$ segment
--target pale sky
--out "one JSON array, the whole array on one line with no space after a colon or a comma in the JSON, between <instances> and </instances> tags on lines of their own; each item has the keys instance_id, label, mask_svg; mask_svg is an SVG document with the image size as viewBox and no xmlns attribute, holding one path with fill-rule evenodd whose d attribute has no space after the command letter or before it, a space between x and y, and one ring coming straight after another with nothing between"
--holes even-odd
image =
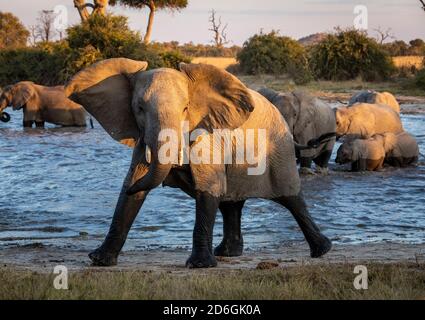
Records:
<instances>
[{"instance_id":1,"label":"pale sky","mask_svg":"<svg viewBox=\"0 0 425 320\"><path fill-rule=\"evenodd\" d=\"M399 39L408 41L415 38L425 38L425 12L421 9L419 0L363 0L359 1L347 0L261 0L189 0L189 6L181 11L172 13L165 11L157 12L152 39L156 41L169 41L176 40L182 43L192 41L196 43L208 43L212 38L208 20L210 10L215 9L224 22L228 23L228 37L235 44L240 45L251 36L263 29L266 32L280 29L280 33L297 39L313 33L331 31L336 26L346 27L353 26L354 15L353 10L356 5L365 5L368 9L369 33L375 37L376 33L372 30L379 27L383 29L392 28L392 33ZM20 18L26 26L35 24L38 11L45 9L53 9L55 5L64 5L68 8L70 24L79 23L79 17L72 0L0 0L0 11L12 12ZM118 7L109 7L112 12L128 16L131 28L144 33L148 10L137 10Z\"/></svg>"}]
</instances>

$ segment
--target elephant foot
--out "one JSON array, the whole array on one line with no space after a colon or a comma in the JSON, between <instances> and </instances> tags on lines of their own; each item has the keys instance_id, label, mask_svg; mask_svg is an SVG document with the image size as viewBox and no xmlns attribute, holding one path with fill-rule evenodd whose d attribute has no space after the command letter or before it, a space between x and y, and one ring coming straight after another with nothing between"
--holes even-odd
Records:
<instances>
[{"instance_id":1,"label":"elephant foot","mask_svg":"<svg viewBox=\"0 0 425 320\"><path fill-rule=\"evenodd\" d=\"M301 167L299 170L299 174L302 175L316 175L316 174L312 169L305 167Z\"/></svg>"},{"instance_id":2,"label":"elephant foot","mask_svg":"<svg viewBox=\"0 0 425 320\"><path fill-rule=\"evenodd\" d=\"M318 258L324 255L329 251L330 251L332 247L332 243L326 236L322 236L322 237L317 244L316 242L314 245L310 245L310 254L312 258Z\"/></svg>"},{"instance_id":3,"label":"elephant foot","mask_svg":"<svg viewBox=\"0 0 425 320\"><path fill-rule=\"evenodd\" d=\"M217 262L214 256L209 253L209 251L205 251L207 252L192 253L191 255L186 262L186 267L189 268L204 268L215 267L217 266Z\"/></svg>"},{"instance_id":4,"label":"elephant foot","mask_svg":"<svg viewBox=\"0 0 425 320\"><path fill-rule=\"evenodd\" d=\"M326 167L321 167L316 165L316 173L320 175L327 176L329 173L329 169Z\"/></svg>"},{"instance_id":5,"label":"elephant foot","mask_svg":"<svg viewBox=\"0 0 425 320\"><path fill-rule=\"evenodd\" d=\"M117 264L117 255L115 254L109 253L100 247L100 248L97 249L88 254L90 259L91 259L93 267L94 266L113 266Z\"/></svg>"},{"instance_id":6,"label":"elephant foot","mask_svg":"<svg viewBox=\"0 0 425 320\"><path fill-rule=\"evenodd\" d=\"M241 256L243 251L243 243L239 241L232 241L234 242L224 240L215 248L214 253L215 256L230 257L232 257Z\"/></svg>"}]
</instances>

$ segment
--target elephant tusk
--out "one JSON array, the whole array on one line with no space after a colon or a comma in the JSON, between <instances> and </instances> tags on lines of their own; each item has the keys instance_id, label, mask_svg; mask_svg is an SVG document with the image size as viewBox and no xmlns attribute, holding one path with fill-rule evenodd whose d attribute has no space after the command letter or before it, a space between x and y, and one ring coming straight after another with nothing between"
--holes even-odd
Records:
<instances>
[{"instance_id":1,"label":"elephant tusk","mask_svg":"<svg viewBox=\"0 0 425 320\"><path fill-rule=\"evenodd\" d=\"M152 155L150 147L147 145L146 144L145 154L145 158L147 163L150 164L152 159Z\"/></svg>"},{"instance_id":2,"label":"elephant tusk","mask_svg":"<svg viewBox=\"0 0 425 320\"><path fill-rule=\"evenodd\" d=\"M178 165L181 166L183 165L184 159L184 149L182 146L179 151L178 160Z\"/></svg>"}]
</instances>

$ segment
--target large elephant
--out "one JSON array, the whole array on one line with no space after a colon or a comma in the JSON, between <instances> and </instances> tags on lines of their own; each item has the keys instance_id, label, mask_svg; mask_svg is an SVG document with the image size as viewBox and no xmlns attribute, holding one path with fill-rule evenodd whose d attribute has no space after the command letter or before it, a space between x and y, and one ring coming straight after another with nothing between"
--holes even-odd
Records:
<instances>
[{"instance_id":1,"label":"large elephant","mask_svg":"<svg viewBox=\"0 0 425 320\"><path fill-rule=\"evenodd\" d=\"M398 134L388 133L383 135L385 139L386 149L386 154L385 163L391 166L398 167L404 167L418 163L419 153L419 149L417 141L412 135L406 132L402 132Z\"/></svg>"},{"instance_id":2,"label":"large elephant","mask_svg":"<svg viewBox=\"0 0 425 320\"><path fill-rule=\"evenodd\" d=\"M0 113L9 106L13 106L13 110L18 110L23 109L23 127L32 127L35 122L36 127L44 127L44 123L47 122L63 126L77 126L81 127L86 126L86 113L82 106L77 104L69 99L64 95L64 86L49 87L37 85L29 81L22 81L4 88L0 96Z\"/></svg>"},{"instance_id":3,"label":"large elephant","mask_svg":"<svg viewBox=\"0 0 425 320\"><path fill-rule=\"evenodd\" d=\"M341 107L336 109L336 133L338 137L348 135L353 137L368 138L376 134L380 134L388 132L395 133L399 133L404 131L399 114L386 105L371 104L363 103L359 103L349 107Z\"/></svg>"},{"instance_id":4,"label":"large elephant","mask_svg":"<svg viewBox=\"0 0 425 320\"><path fill-rule=\"evenodd\" d=\"M77 103L83 104L113 138L127 144L135 144L132 161L127 176L124 181L108 235L101 246L89 255L95 265L114 265L125 241L132 224L150 190L161 184L181 189L196 200L196 212L192 253L186 263L187 267L211 267L217 264L212 247L213 230L217 209L222 212L224 221L224 237L222 243L216 248L215 255L241 255L243 242L242 235L238 233L242 208L246 199L255 197L271 199L287 208L297 221L310 247L312 258L321 256L331 249L331 241L322 234L310 216L301 192L300 179L297 171L293 140L284 119L276 108L257 92L248 89L235 77L225 71L209 65L182 64L179 70L164 68L146 71L147 63L121 58L102 61L81 71L70 80L65 89L68 96ZM254 169L245 161L238 163L211 162L209 157L205 162L192 161L192 154L198 150L210 150L215 144L209 143L217 129L228 129L231 133L255 130L258 147L263 146L266 152L260 158L265 163L263 175L251 175L248 169ZM180 138L171 145L176 147L174 161L163 161L163 149L166 143L161 137L164 131L178 132L178 137L185 133L203 132L188 145ZM185 154L184 149L191 154L190 162L181 161ZM264 139L260 139L258 129L265 129ZM232 147L231 159L238 158Z\"/></svg>"},{"instance_id":5,"label":"large elephant","mask_svg":"<svg viewBox=\"0 0 425 320\"><path fill-rule=\"evenodd\" d=\"M304 145L313 139L336 131L336 125L335 114L333 110L329 105L307 93L298 91L287 93L280 93L268 88L264 88L258 91L275 105L284 117L293 135L294 141L300 144ZM331 137L326 143L322 143L316 148L301 150L297 150L296 154L300 163L301 173L305 169L309 170L313 161L316 165L316 170L320 172L326 171L332 152L335 142L335 138Z\"/></svg>"},{"instance_id":6,"label":"large elephant","mask_svg":"<svg viewBox=\"0 0 425 320\"><path fill-rule=\"evenodd\" d=\"M349 101L348 105L351 106L357 103L383 104L388 106L392 109L398 113L400 113L400 105L396 99L391 93L387 92L378 92L371 90L363 90L353 95Z\"/></svg>"}]
</instances>

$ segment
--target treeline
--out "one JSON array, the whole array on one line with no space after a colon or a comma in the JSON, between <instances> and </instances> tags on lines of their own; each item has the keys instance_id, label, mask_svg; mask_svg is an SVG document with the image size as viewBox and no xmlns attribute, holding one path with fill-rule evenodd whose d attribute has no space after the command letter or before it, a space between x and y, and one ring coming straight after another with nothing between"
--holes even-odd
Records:
<instances>
[{"instance_id":1,"label":"treeline","mask_svg":"<svg viewBox=\"0 0 425 320\"><path fill-rule=\"evenodd\" d=\"M360 78L367 81L375 81L388 80L395 77L416 77L416 83L425 90L425 86L423 81L425 74L425 68L412 67L402 73L395 66L392 58L386 47L378 43L375 39L368 36L366 32L362 32L354 29L337 29L332 33L327 34L318 42L308 46L304 46L289 37L281 36L278 32L262 33L255 35L246 41L237 56L240 63L240 72L254 75L259 74L289 74L297 84L306 83L313 79L320 79L338 81ZM419 40L410 47L418 47Z\"/></svg>"},{"instance_id":2,"label":"treeline","mask_svg":"<svg viewBox=\"0 0 425 320\"><path fill-rule=\"evenodd\" d=\"M392 56L425 56L425 44L424 40L420 39L415 39L407 43L401 40L397 40L389 43L382 44L382 46L387 53Z\"/></svg>"},{"instance_id":3,"label":"treeline","mask_svg":"<svg viewBox=\"0 0 425 320\"><path fill-rule=\"evenodd\" d=\"M318 41L304 45L293 39L281 35L277 32L261 33L253 36L245 42L242 48L237 46L229 47L209 45L181 44L174 42L146 44L139 33L129 29L127 17L111 15L92 15L82 22L67 29L65 38L55 42L41 41L32 46L27 46L28 32L16 17L8 13L0 13L0 86L26 80L46 85L62 84L78 71L102 59L121 57L147 61L150 68L166 67L177 68L180 62L190 62L192 57L208 56L215 57L236 57L239 62L238 68L233 66L231 72L249 74L287 74L298 84L320 79L339 81L359 78L369 81L387 80L396 77L415 77L416 83L425 89L425 69L413 67L401 71L395 67L391 56L407 54L412 55L423 55L425 44L421 39L412 40L406 47L399 41L382 45L365 33L352 29L337 29L332 33L322 35Z\"/></svg>"},{"instance_id":4,"label":"treeline","mask_svg":"<svg viewBox=\"0 0 425 320\"><path fill-rule=\"evenodd\" d=\"M85 21L67 29L67 37L60 41L52 42L39 42L28 48L25 43L15 43L8 47L3 46L0 52L0 86L2 86L24 80L33 81L40 84L51 85L63 84L74 74L85 67L103 59L118 57L126 57L131 59L148 61L150 68L167 67L176 68L180 62L190 62L190 59L177 49L171 49L164 50L156 45L145 44L139 33L129 29L127 18L123 16L105 15L93 15ZM24 27L18 25L15 20L14 28ZM2 24L0 20L0 28Z\"/></svg>"}]
</instances>

